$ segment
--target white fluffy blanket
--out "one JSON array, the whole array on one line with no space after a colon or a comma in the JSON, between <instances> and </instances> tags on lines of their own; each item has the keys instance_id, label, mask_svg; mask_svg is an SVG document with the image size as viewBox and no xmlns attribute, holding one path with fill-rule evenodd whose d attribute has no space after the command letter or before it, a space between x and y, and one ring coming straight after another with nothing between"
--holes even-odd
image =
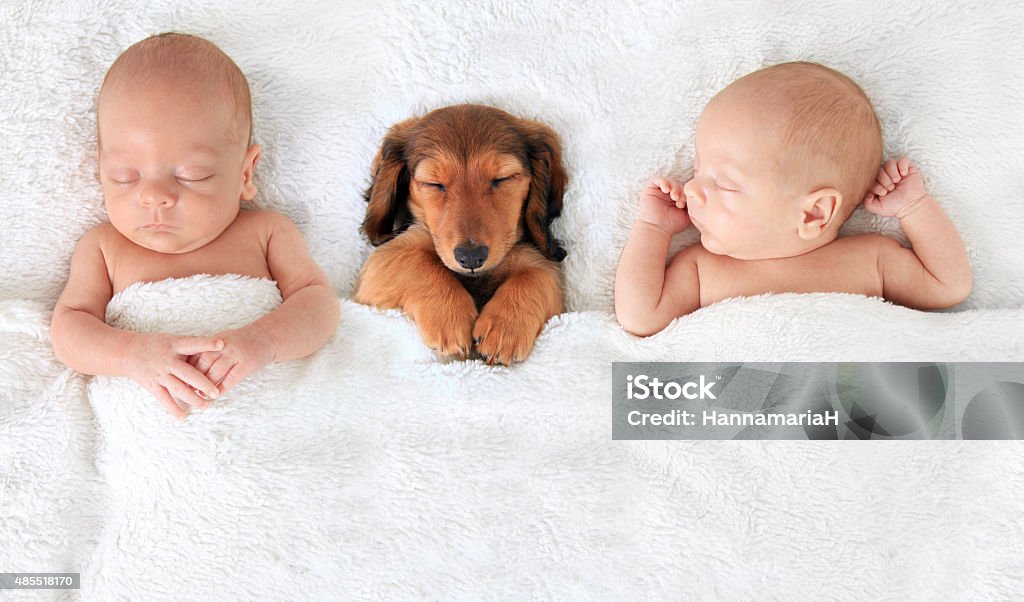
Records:
<instances>
[{"instance_id":1,"label":"white fluffy blanket","mask_svg":"<svg viewBox=\"0 0 1024 602\"><path fill-rule=\"evenodd\" d=\"M1018 43L1024 8L914 2L668 3L304 3L296 5L97 1L0 7L0 400L0 572L82 572L85 599L233 599L370 598L577 598L1008 597L1024 588L1020 565L1024 443L631 442L611 440L611 361L1024 361L1024 261L1019 232L1024 216L1024 48ZM95 174L94 97L106 67L120 51L146 35L172 29L208 36L234 57L252 81L257 139L265 146L257 203L293 217L344 300L370 248L357 232L370 160L385 129L400 119L452 102L484 102L551 124L562 136L571 182L556 232L565 242L569 310L548 325L527 362L508 368L437 360L405 317L344 301L339 333L313 358L267 368L208 410L178 425L128 381L75 375L54 359L47 335L49 312L63 285L75 239L104 217ZM910 153L921 165L932 191L961 229L975 270L975 291L955 312L923 313L848 295L784 295L732 300L698 311L647 340L624 334L611 315L613 274L642 182L654 172L686 177L692 157L693 126L701 107L717 89L751 69L786 60L818 60L860 80L882 116L888 154ZM110 320L133 328L209 332L257 316L278 302L272 282L230 277L195 277L131 287L112 302ZM898 233L893 223L857 212L845 231Z\"/></svg>"}]
</instances>

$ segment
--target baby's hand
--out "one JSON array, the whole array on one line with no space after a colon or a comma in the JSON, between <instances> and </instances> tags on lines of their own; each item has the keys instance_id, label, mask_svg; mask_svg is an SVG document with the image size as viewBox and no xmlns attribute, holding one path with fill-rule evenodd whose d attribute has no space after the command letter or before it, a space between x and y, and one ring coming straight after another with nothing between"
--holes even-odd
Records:
<instances>
[{"instance_id":1,"label":"baby's hand","mask_svg":"<svg viewBox=\"0 0 1024 602\"><path fill-rule=\"evenodd\" d=\"M897 160L888 160L879 171L875 183L870 189L864 201L865 209L872 213L887 217L894 217L901 219L907 216L923 202L928 196L922 176L908 158L904 157Z\"/></svg>"},{"instance_id":2,"label":"baby's hand","mask_svg":"<svg viewBox=\"0 0 1024 602\"><path fill-rule=\"evenodd\" d=\"M219 386L221 394L225 394L247 376L274 362L273 342L263 328L254 324L241 329L224 331L214 336L224 341L223 349L219 351L207 351L191 358L190 362L199 371Z\"/></svg>"},{"instance_id":3,"label":"baby's hand","mask_svg":"<svg viewBox=\"0 0 1024 602\"><path fill-rule=\"evenodd\" d=\"M127 353L128 361L127 370L129 376L157 398L168 412L180 420L186 418L186 413L178 402L201 409L207 407L207 399L215 399L220 393L215 383L187 362L187 358L194 354L218 350L224 346L224 342L216 338L188 337L158 333L154 334L137 333L128 344Z\"/></svg>"},{"instance_id":4,"label":"baby's hand","mask_svg":"<svg viewBox=\"0 0 1024 602\"><path fill-rule=\"evenodd\" d=\"M666 230L671 235L685 230L692 223L685 209L686 202L682 184L678 181L660 177L655 177L648 182L640 196L638 218Z\"/></svg>"}]
</instances>

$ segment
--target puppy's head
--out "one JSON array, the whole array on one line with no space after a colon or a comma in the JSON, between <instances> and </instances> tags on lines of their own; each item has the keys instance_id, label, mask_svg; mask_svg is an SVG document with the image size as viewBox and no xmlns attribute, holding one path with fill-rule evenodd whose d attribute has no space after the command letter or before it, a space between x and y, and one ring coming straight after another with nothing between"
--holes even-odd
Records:
<instances>
[{"instance_id":1,"label":"puppy's head","mask_svg":"<svg viewBox=\"0 0 1024 602\"><path fill-rule=\"evenodd\" d=\"M476 105L457 105L436 110L420 118L410 119L389 129L374 162L372 181L366 195L368 205L362 228L374 246L390 240L414 221L424 224L431 234L437 254L449 269L467 275L480 274L498 265L513 246L522 239L533 243L547 258L559 261L567 254L550 232L551 221L560 214L566 178L555 133L547 126L515 117L497 109Z\"/></svg>"}]
</instances>

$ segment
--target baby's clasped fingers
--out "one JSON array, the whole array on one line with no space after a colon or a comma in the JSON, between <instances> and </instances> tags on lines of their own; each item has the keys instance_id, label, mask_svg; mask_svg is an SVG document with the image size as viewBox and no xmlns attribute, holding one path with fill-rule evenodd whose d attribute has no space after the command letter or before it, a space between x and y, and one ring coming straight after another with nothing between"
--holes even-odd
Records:
<instances>
[{"instance_id":1,"label":"baby's clasped fingers","mask_svg":"<svg viewBox=\"0 0 1024 602\"><path fill-rule=\"evenodd\" d=\"M183 337L176 338L173 346L176 353L187 356L197 355L206 352L210 352L221 351L224 347L224 341L219 339L206 337Z\"/></svg>"},{"instance_id":2,"label":"baby's clasped fingers","mask_svg":"<svg viewBox=\"0 0 1024 602\"><path fill-rule=\"evenodd\" d=\"M185 414L185 408L190 406L200 410L205 409L208 405L207 401L189 384L172 375L168 375L167 377L158 382L159 387L163 389L169 398L171 399L181 412L181 414ZM170 406L162 396L158 394L157 398L162 402L166 409L180 418L183 417Z\"/></svg>"},{"instance_id":3,"label":"baby's clasped fingers","mask_svg":"<svg viewBox=\"0 0 1024 602\"><path fill-rule=\"evenodd\" d=\"M221 384L237 363L234 359L222 355L213 362L204 373L210 380L220 386Z\"/></svg>"},{"instance_id":4,"label":"baby's clasped fingers","mask_svg":"<svg viewBox=\"0 0 1024 602\"><path fill-rule=\"evenodd\" d=\"M201 372L207 374L210 368L221 356L221 354L216 352L205 352L191 357L188 363L193 366Z\"/></svg>"},{"instance_id":5,"label":"baby's clasped fingers","mask_svg":"<svg viewBox=\"0 0 1024 602\"><path fill-rule=\"evenodd\" d=\"M183 401L197 407L205 408L207 401L215 399L220 395L219 389L215 383L203 373L187 363L181 362L172 373L173 379L181 383L181 387L174 386L176 390L170 392ZM178 390L184 390L189 395L183 396L179 394Z\"/></svg>"}]
</instances>

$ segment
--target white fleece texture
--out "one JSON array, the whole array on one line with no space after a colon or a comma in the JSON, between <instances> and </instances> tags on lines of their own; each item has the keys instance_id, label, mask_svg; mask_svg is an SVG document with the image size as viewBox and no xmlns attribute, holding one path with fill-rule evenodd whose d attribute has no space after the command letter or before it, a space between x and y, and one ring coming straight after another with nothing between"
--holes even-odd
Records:
<instances>
[{"instance_id":1,"label":"white fleece texture","mask_svg":"<svg viewBox=\"0 0 1024 602\"><path fill-rule=\"evenodd\" d=\"M628 599L1013 598L1024 588L1022 522L1024 443L636 442L611 440L611 361L1024 361L1024 125L1024 8L1015 4L802 0L783 2L305 2L292 6L274 2L79 1L0 4L0 493L0 571L82 572L81 592L5 592L15 599L186 599L451 598ZM205 411L177 424L132 381L76 375L55 360L48 338L49 313L65 281L75 240L104 218L95 160L95 97L105 70L118 54L137 40L170 29L216 41L243 68L253 89L256 140L263 145L255 206L281 211L298 224L343 301L340 331L312 358L268 367ZM614 270L644 181L653 174L690 175L696 117L714 92L748 71L787 60L817 60L859 81L878 108L890 157L908 153L919 165L932 193L959 227L973 263L974 292L955 312L923 313L852 295L777 295L725 301L678 320L656 336L640 340L621 331L611 314ZM457 101L486 103L551 125L561 136L570 183L555 231L570 253L564 264L569 312L550 321L527 362L508 368L437 359L421 342L414 325L399 312L380 312L349 302L358 270L372 249L359 234L370 163L386 128L398 121ZM273 282L237 277L197 276L130 287L111 303L109 320L128 328L201 333L252 320L280 302ZM896 222L857 211L844 232L881 232L901 239Z\"/></svg>"}]
</instances>

